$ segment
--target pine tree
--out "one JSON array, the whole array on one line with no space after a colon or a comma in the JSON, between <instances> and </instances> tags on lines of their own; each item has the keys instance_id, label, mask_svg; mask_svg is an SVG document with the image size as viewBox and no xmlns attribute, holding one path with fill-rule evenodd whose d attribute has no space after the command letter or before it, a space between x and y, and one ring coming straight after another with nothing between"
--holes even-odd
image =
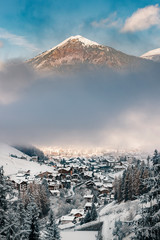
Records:
<instances>
[{"instance_id":1,"label":"pine tree","mask_svg":"<svg viewBox=\"0 0 160 240\"><path fill-rule=\"evenodd\" d=\"M32 198L32 201L28 204L26 212L26 217L24 221L24 225L25 233L22 239L37 240L39 239L39 209L38 209L36 204Z\"/></svg>"},{"instance_id":2,"label":"pine tree","mask_svg":"<svg viewBox=\"0 0 160 240\"><path fill-rule=\"evenodd\" d=\"M91 214L89 210L88 209L87 213L84 218L84 223L87 223L91 221Z\"/></svg>"},{"instance_id":3,"label":"pine tree","mask_svg":"<svg viewBox=\"0 0 160 240\"><path fill-rule=\"evenodd\" d=\"M115 177L113 185L114 191L114 199L117 200L118 198L118 181L117 177ZM120 179L121 179L121 178L120 177Z\"/></svg>"},{"instance_id":4,"label":"pine tree","mask_svg":"<svg viewBox=\"0 0 160 240\"><path fill-rule=\"evenodd\" d=\"M122 180L120 176L118 179L118 184L117 197L118 202L121 202L123 198L122 193Z\"/></svg>"},{"instance_id":5,"label":"pine tree","mask_svg":"<svg viewBox=\"0 0 160 240\"><path fill-rule=\"evenodd\" d=\"M149 177L147 181L149 192L145 193L141 198L142 210L142 221L137 225L136 232L136 237L135 239L139 240L143 239L144 240L151 240L149 239L155 240L159 239L160 233L160 225L159 227L160 219L160 213L159 215L160 207L160 159L160 155L157 150L155 150L154 155L152 159L153 163L153 166L152 173L149 174ZM147 207L144 212L144 207L146 202L147 202Z\"/></svg>"},{"instance_id":6,"label":"pine tree","mask_svg":"<svg viewBox=\"0 0 160 240\"><path fill-rule=\"evenodd\" d=\"M96 203L98 203L98 199L96 194L94 194L93 198L93 202Z\"/></svg>"},{"instance_id":7,"label":"pine tree","mask_svg":"<svg viewBox=\"0 0 160 240\"><path fill-rule=\"evenodd\" d=\"M42 182L42 186L44 186L45 191L48 198L50 197L50 193L47 180L45 179L47 178L43 178Z\"/></svg>"},{"instance_id":8,"label":"pine tree","mask_svg":"<svg viewBox=\"0 0 160 240\"><path fill-rule=\"evenodd\" d=\"M115 226L113 230L113 235L117 237L113 239L117 240L122 240L124 236L124 233L122 229L122 223L119 219L118 221L115 221Z\"/></svg>"},{"instance_id":9,"label":"pine tree","mask_svg":"<svg viewBox=\"0 0 160 240\"><path fill-rule=\"evenodd\" d=\"M46 226L45 237L46 240L60 240L60 235L57 224L56 224L54 215L52 210L50 210L49 214L49 218Z\"/></svg>"},{"instance_id":10,"label":"pine tree","mask_svg":"<svg viewBox=\"0 0 160 240\"><path fill-rule=\"evenodd\" d=\"M127 171L126 176L124 182L124 186L123 199L126 201L130 200L129 199L129 174Z\"/></svg>"},{"instance_id":11,"label":"pine tree","mask_svg":"<svg viewBox=\"0 0 160 240\"><path fill-rule=\"evenodd\" d=\"M96 220L98 215L97 212L96 208L94 203L92 203L91 214L91 221L92 221Z\"/></svg>"},{"instance_id":12,"label":"pine tree","mask_svg":"<svg viewBox=\"0 0 160 240\"><path fill-rule=\"evenodd\" d=\"M0 167L0 224L1 228L3 227L5 223L4 222L5 216L5 212L7 209L7 202L6 197L7 193L6 189L6 185L4 177L4 174L3 167Z\"/></svg>"}]
</instances>

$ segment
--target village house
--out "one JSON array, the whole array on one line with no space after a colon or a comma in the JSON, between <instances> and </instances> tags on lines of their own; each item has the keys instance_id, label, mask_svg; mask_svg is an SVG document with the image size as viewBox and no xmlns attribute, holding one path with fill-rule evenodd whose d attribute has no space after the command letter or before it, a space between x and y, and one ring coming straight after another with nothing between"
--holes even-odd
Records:
<instances>
[{"instance_id":1,"label":"village house","mask_svg":"<svg viewBox=\"0 0 160 240\"><path fill-rule=\"evenodd\" d=\"M62 168L58 169L58 173L60 174L60 179L62 179L66 178L67 175L71 175L72 177L73 170L72 166L71 168L69 167L65 168Z\"/></svg>"},{"instance_id":2,"label":"village house","mask_svg":"<svg viewBox=\"0 0 160 240\"><path fill-rule=\"evenodd\" d=\"M63 188L63 184L59 181L51 181L53 182L49 182L48 185L49 190L58 190Z\"/></svg>"},{"instance_id":3,"label":"village house","mask_svg":"<svg viewBox=\"0 0 160 240\"><path fill-rule=\"evenodd\" d=\"M60 195L60 191L58 190L50 190L51 195L57 197L61 196Z\"/></svg>"},{"instance_id":4,"label":"village house","mask_svg":"<svg viewBox=\"0 0 160 240\"><path fill-rule=\"evenodd\" d=\"M76 217L75 218L80 220L84 215L84 210L82 209L72 209L69 215Z\"/></svg>"},{"instance_id":5,"label":"village house","mask_svg":"<svg viewBox=\"0 0 160 240\"><path fill-rule=\"evenodd\" d=\"M45 171L47 172L40 173L35 177L37 178L41 178L41 179L45 178L48 179L46 178L51 179L53 178L52 172L51 172Z\"/></svg>"},{"instance_id":6,"label":"village house","mask_svg":"<svg viewBox=\"0 0 160 240\"><path fill-rule=\"evenodd\" d=\"M39 160L38 156L32 156L31 159L32 161L37 162L38 162L38 158Z\"/></svg>"},{"instance_id":7,"label":"village house","mask_svg":"<svg viewBox=\"0 0 160 240\"><path fill-rule=\"evenodd\" d=\"M93 195L84 195L84 200L85 198L86 202L92 202L93 198Z\"/></svg>"},{"instance_id":8,"label":"village house","mask_svg":"<svg viewBox=\"0 0 160 240\"><path fill-rule=\"evenodd\" d=\"M92 202L87 202L84 207L84 211L87 212L85 211L91 210L92 206Z\"/></svg>"}]
</instances>

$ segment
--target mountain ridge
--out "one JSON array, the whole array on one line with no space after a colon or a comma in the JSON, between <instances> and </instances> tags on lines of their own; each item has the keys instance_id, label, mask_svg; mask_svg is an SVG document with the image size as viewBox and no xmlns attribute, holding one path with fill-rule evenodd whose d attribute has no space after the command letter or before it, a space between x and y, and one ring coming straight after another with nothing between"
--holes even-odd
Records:
<instances>
[{"instance_id":1,"label":"mountain ridge","mask_svg":"<svg viewBox=\"0 0 160 240\"><path fill-rule=\"evenodd\" d=\"M54 71L58 70L59 71L74 68L81 65L90 65L98 67L102 66L107 67L119 69L127 67L132 67L142 62L147 61L143 59L135 56L128 55L111 47L101 45L96 42L87 39L79 35L75 35L77 36L72 36L68 38L56 46L46 51L27 61L31 66L37 70Z\"/></svg>"}]
</instances>

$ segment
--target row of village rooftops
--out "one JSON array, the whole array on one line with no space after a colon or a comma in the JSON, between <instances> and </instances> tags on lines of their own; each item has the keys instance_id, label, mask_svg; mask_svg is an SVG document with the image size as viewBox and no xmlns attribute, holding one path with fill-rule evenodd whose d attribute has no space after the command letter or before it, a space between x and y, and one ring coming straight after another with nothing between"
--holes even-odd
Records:
<instances>
[{"instance_id":1,"label":"row of village rooftops","mask_svg":"<svg viewBox=\"0 0 160 240\"><path fill-rule=\"evenodd\" d=\"M106 176L104 175L100 172L89 171L85 168L80 166L75 168L71 167L67 167L59 168L56 171L54 168L52 172L42 172L32 177L29 170L25 172L19 172L15 175L10 176L9 180L13 185L14 188L20 191L26 191L30 183L32 183L41 184L41 183L44 177L48 182L48 184L51 195L59 196L60 194L60 190L64 188L70 189L72 187L76 188L77 187L83 184L86 188L90 189L91 188L96 190L98 195L103 194L111 194L111 193L113 189L112 183L114 179L114 175L113 177L111 173Z\"/></svg>"}]
</instances>

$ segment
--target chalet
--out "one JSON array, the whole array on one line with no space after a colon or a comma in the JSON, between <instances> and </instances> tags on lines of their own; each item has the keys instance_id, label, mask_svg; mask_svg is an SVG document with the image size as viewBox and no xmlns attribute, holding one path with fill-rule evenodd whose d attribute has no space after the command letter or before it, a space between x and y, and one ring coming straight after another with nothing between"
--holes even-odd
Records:
<instances>
[{"instance_id":1,"label":"chalet","mask_svg":"<svg viewBox=\"0 0 160 240\"><path fill-rule=\"evenodd\" d=\"M87 202L84 207L84 211L86 211L91 210L92 206L92 202Z\"/></svg>"},{"instance_id":2,"label":"chalet","mask_svg":"<svg viewBox=\"0 0 160 240\"><path fill-rule=\"evenodd\" d=\"M13 188L17 189L19 191L23 191L27 190L28 182L24 180L19 180L21 179L17 180L11 180L11 181Z\"/></svg>"},{"instance_id":3,"label":"chalet","mask_svg":"<svg viewBox=\"0 0 160 240\"><path fill-rule=\"evenodd\" d=\"M39 160L38 156L32 156L31 159L32 161L37 162L38 162L38 158Z\"/></svg>"},{"instance_id":4,"label":"chalet","mask_svg":"<svg viewBox=\"0 0 160 240\"><path fill-rule=\"evenodd\" d=\"M92 202L93 198L93 195L84 195L84 200L85 198L86 202Z\"/></svg>"},{"instance_id":5,"label":"chalet","mask_svg":"<svg viewBox=\"0 0 160 240\"><path fill-rule=\"evenodd\" d=\"M85 184L87 188L92 189L95 185L95 183L91 180L90 180L85 183Z\"/></svg>"},{"instance_id":6,"label":"chalet","mask_svg":"<svg viewBox=\"0 0 160 240\"><path fill-rule=\"evenodd\" d=\"M84 178L86 180L92 179L93 175L93 172L91 171L87 171L85 172L84 173L83 179Z\"/></svg>"},{"instance_id":7,"label":"chalet","mask_svg":"<svg viewBox=\"0 0 160 240\"><path fill-rule=\"evenodd\" d=\"M52 179L53 177L52 172L50 172L46 171L46 172L41 173L36 176L36 178L41 178L41 179L45 178L49 178Z\"/></svg>"},{"instance_id":8,"label":"chalet","mask_svg":"<svg viewBox=\"0 0 160 240\"><path fill-rule=\"evenodd\" d=\"M65 176L68 175L72 175L73 171L73 168L71 167L72 168L68 167L66 168L62 168L58 169L58 173L60 173Z\"/></svg>"},{"instance_id":9,"label":"chalet","mask_svg":"<svg viewBox=\"0 0 160 240\"><path fill-rule=\"evenodd\" d=\"M114 167L116 163L115 161L107 159L106 162L106 166L109 167Z\"/></svg>"},{"instance_id":10,"label":"chalet","mask_svg":"<svg viewBox=\"0 0 160 240\"><path fill-rule=\"evenodd\" d=\"M84 210L82 209L72 209L70 213L70 215L75 217L76 218L81 219L84 215Z\"/></svg>"},{"instance_id":11,"label":"chalet","mask_svg":"<svg viewBox=\"0 0 160 240\"><path fill-rule=\"evenodd\" d=\"M51 195L54 196L59 197L60 195L60 191L58 190L50 190Z\"/></svg>"},{"instance_id":12,"label":"chalet","mask_svg":"<svg viewBox=\"0 0 160 240\"><path fill-rule=\"evenodd\" d=\"M63 188L63 184L59 181L55 181L53 182L49 182L48 185L49 190L58 190Z\"/></svg>"},{"instance_id":13,"label":"chalet","mask_svg":"<svg viewBox=\"0 0 160 240\"><path fill-rule=\"evenodd\" d=\"M71 180L62 180L61 182L63 186L63 188L65 188L69 189L71 186Z\"/></svg>"},{"instance_id":14,"label":"chalet","mask_svg":"<svg viewBox=\"0 0 160 240\"><path fill-rule=\"evenodd\" d=\"M72 179L79 179L79 177L80 179L79 174L74 173L72 176Z\"/></svg>"},{"instance_id":15,"label":"chalet","mask_svg":"<svg viewBox=\"0 0 160 240\"><path fill-rule=\"evenodd\" d=\"M99 193L102 194L109 194L110 192L108 189L102 186L102 187L98 189Z\"/></svg>"},{"instance_id":16,"label":"chalet","mask_svg":"<svg viewBox=\"0 0 160 240\"><path fill-rule=\"evenodd\" d=\"M117 172L121 171L126 169L125 166L121 165L118 165L114 166L114 171Z\"/></svg>"}]
</instances>

